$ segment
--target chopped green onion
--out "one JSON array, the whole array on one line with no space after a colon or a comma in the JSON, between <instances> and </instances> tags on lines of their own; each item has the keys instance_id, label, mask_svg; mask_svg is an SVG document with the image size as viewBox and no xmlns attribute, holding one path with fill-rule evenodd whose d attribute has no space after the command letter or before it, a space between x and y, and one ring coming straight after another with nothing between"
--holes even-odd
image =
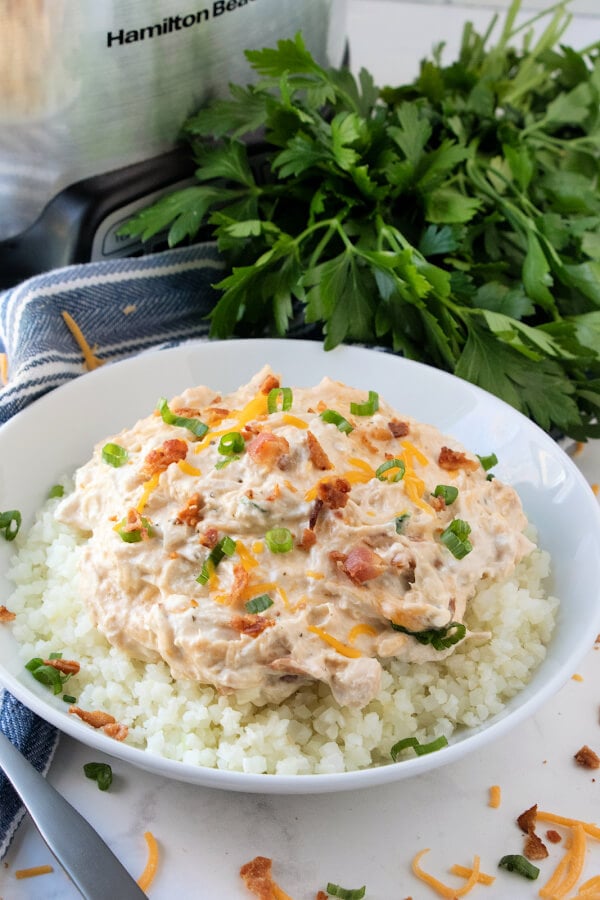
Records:
<instances>
[{"instance_id":1,"label":"chopped green onion","mask_svg":"<svg viewBox=\"0 0 600 900\"><path fill-rule=\"evenodd\" d=\"M498 864L500 867L512 872L514 872L530 880L536 880L539 874L540 869L532 864L527 858L519 854L509 854L501 858Z\"/></svg>"},{"instance_id":2,"label":"chopped green onion","mask_svg":"<svg viewBox=\"0 0 600 900\"><path fill-rule=\"evenodd\" d=\"M165 423L179 427L185 428L194 434L197 438L202 438L208 430L208 426L203 423L200 419L178 416L171 411L165 398L159 398L157 408L160 413L162 418Z\"/></svg>"},{"instance_id":3,"label":"chopped green onion","mask_svg":"<svg viewBox=\"0 0 600 900\"><path fill-rule=\"evenodd\" d=\"M395 518L395 530L397 534L402 534L407 523L410 518L410 513L405 513Z\"/></svg>"},{"instance_id":4,"label":"chopped green onion","mask_svg":"<svg viewBox=\"0 0 600 900\"><path fill-rule=\"evenodd\" d=\"M289 529L282 527L277 527L266 532L265 537L265 541L271 552L278 553L282 553L289 552L293 546L293 538Z\"/></svg>"},{"instance_id":5,"label":"chopped green onion","mask_svg":"<svg viewBox=\"0 0 600 900\"><path fill-rule=\"evenodd\" d=\"M353 889L348 889L334 883L327 883L327 892L329 896L340 898L343 900L362 900L365 896L366 886L362 886L361 888Z\"/></svg>"},{"instance_id":6,"label":"chopped green onion","mask_svg":"<svg viewBox=\"0 0 600 900\"><path fill-rule=\"evenodd\" d=\"M63 659L62 658L62 652L51 652L48 657L48 659L55 660Z\"/></svg>"},{"instance_id":7,"label":"chopped green onion","mask_svg":"<svg viewBox=\"0 0 600 900\"><path fill-rule=\"evenodd\" d=\"M292 408L293 397L292 390L288 387L281 388L274 388L270 390L267 399L267 405L268 413L271 414L277 412L279 397L281 396L282 405L281 406L282 411L288 411Z\"/></svg>"},{"instance_id":8,"label":"chopped green onion","mask_svg":"<svg viewBox=\"0 0 600 900\"><path fill-rule=\"evenodd\" d=\"M45 664L43 659L39 658L33 658L25 664L25 668L28 669L36 680L48 687L52 688L53 694L57 695L61 692L62 686L71 676L70 673L64 674L52 666ZM47 658L52 659L60 658L61 654L52 654Z\"/></svg>"},{"instance_id":9,"label":"chopped green onion","mask_svg":"<svg viewBox=\"0 0 600 900\"><path fill-rule=\"evenodd\" d=\"M226 555L230 557L236 552L236 542L229 535L224 535L210 552L202 567L201 573L197 576L196 581L203 585L207 583L210 577L211 569L214 570Z\"/></svg>"},{"instance_id":10,"label":"chopped green onion","mask_svg":"<svg viewBox=\"0 0 600 900\"><path fill-rule=\"evenodd\" d=\"M388 460L378 467L375 473L376 476L379 480L384 481L397 482L403 479L405 472L405 463L401 460L397 458ZM399 469L393 477L386 477L385 473L392 469Z\"/></svg>"},{"instance_id":11,"label":"chopped green onion","mask_svg":"<svg viewBox=\"0 0 600 900\"><path fill-rule=\"evenodd\" d=\"M63 694L62 700L66 703L72 704L76 703L77 698L75 696L67 694Z\"/></svg>"},{"instance_id":12,"label":"chopped green onion","mask_svg":"<svg viewBox=\"0 0 600 900\"><path fill-rule=\"evenodd\" d=\"M64 496L64 488L61 484L56 484L51 487L48 493L48 499L59 498Z\"/></svg>"},{"instance_id":13,"label":"chopped green onion","mask_svg":"<svg viewBox=\"0 0 600 900\"><path fill-rule=\"evenodd\" d=\"M498 464L498 459L495 453L489 454L491 455L483 456L477 455L483 468L486 472L493 467Z\"/></svg>"},{"instance_id":14,"label":"chopped green onion","mask_svg":"<svg viewBox=\"0 0 600 900\"><path fill-rule=\"evenodd\" d=\"M468 539L471 529L470 525L462 519L454 519L446 529L440 534L440 540L450 551L454 555L456 559L463 559L473 548L471 543Z\"/></svg>"},{"instance_id":15,"label":"chopped green onion","mask_svg":"<svg viewBox=\"0 0 600 900\"><path fill-rule=\"evenodd\" d=\"M415 638L419 643L433 646L433 648L439 651L446 649L461 641L466 636L466 626L459 622L452 622L444 628L440 629L429 629L418 632L412 631L391 621L393 630L407 634Z\"/></svg>"},{"instance_id":16,"label":"chopped green onion","mask_svg":"<svg viewBox=\"0 0 600 900\"><path fill-rule=\"evenodd\" d=\"M330 409L325 409L320 415L321 419L328 424L334 424L342 432L348 434L353 430L353 427L341 414L334 410Z\"/></svg>"},{"instance_id":17,"label":"chopped green onion","mask_svg":"<svg viewBox=\"0 0 600 900\"><path fill-rule=\"evenodd\" d=\"M141 517L142 528L127 531L125 527L127 523L127 519L124 517L118 525L117 532L123 541L129 543L137 543L143 541L142 533L142 529L145 529L149 538L151 538L154 534L152 526L149 520L145 517Z\"/></svg>"},{"instance_id":18,"label":"chopped green onion","mask_svg":"<svg viewBox=\"0 0 600 900\"><path fill-rule=\"evenodd\" d=\"M393 760L396 761L401 751L408 748L412 748L417 756L425 755L437 751L449 745L447 739L443 734L437 738L427 743L420 743L416 737L409 737L402 739L393 745L390 752Z\"/></svg>"},{"instance_id":19,"label":"chopped green onion","mask_svg":"<svg viewBox=\"0 0 600 900\"><path fill-rule=\"evenodd\" d=\"M458 490L455 486L438 484L434 490L433 496L437 497L440 496L444 499L446 506L451 505L458 498Z\"/></svg>"},{"instance_id":20,"label":"chopped green onion","mask_svg":"<svg viewBox=\"0 0 600 900\"><path fill-rule=\"evenodd\" d=\"M109 442L103 446L101 453L103 461L116 468L120 467L128 461L129 457L128 451L123 447L115 443Z\"/></svg>"},{"instance_id":21,"label":"chopped green onion","mask_svg":"<svg viewBox=\"0 0 600 900\"><path fill-rule=\"evenodd\" d=\"M106 763L100 763L92 762L90 763L86 763L83 767L86 777L96 781L99 789L103 791L107 790L112 783L113 777L111 766Z\"/></svg>"},{"instance_id":22,"label":"chopped green onion","mask_svg":"<svg viewBox=\"0 0 600 900\"><path fill-rule=\"evenodd\" d=\"M245 609L250 613L261 613L273 605L273 601L268 594L261 594L245 603Z\"/></svg>"},{"instance_id":23,"label":"chopped green onion","mask_svg":"<svg viewBox=\"0 0 600 900\"><path fill-rule=\"evenodd\" d=\"M368 400L363 404L351 402L350 405L350 412L355 415L362 416L366 416L373 415L379 408L379 396L377 392L373 391L368 391Z\"/></svg>"},{"instance_id":24,"label":"chopped green onion","mask_svg":"<svg viewBox=\"0 0 600 900\"><path fill-rule=\"evenodd\" d=\"M17 535L22 523L22 518L21 513L17 510L9 510L0 513L0 530L7 541L12 541Z\"/></svg>"},{"instance_id":25,"label":"chopped green onion","mask_svg":"<svg viewBox=\"0 0 600 900\"><path fill-rule=\"evenodd\" d=\"M232 431L222 436L219 442L218 448L218 452L225 456L233 456L242 453L245 448L245 442L240 432Z\"/></svg>"},{"instance_id":26,"label":"chopped green onion","mask_svg":"<svg viewBox=\"0 0 600 900\"><path fill-rule=\"evenodd\" d=\"M233 455L235 456L225 457L221 458L215 465L215 469L220 470L224 468L231 463L235 461L240 459L240 455Z\"/></svg>"}]
</instances>

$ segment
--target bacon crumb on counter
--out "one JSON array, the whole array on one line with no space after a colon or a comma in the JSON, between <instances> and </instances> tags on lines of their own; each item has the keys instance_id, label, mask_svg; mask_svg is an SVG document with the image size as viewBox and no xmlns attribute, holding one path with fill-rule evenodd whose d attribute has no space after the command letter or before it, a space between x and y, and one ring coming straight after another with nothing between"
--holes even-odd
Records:
<instances>
[{"instance_id":1,"label":"bacon crumb on counter","mask_svg":"<svg viewBox=\"0 0 600 900\"><path fill-rule=\"evenodd\" d=\"M67 660L60 658L62 659L45 659L43 664L53 668L59 671L63 674L70 675L75 675L79 673L80 669L80 663L74 660Z\"/></svg>"},{"instance_id":2,"label":"bacon crumb on counter","mask_svg":"<svg viewBox=\"0 0 600 900\"><path fill-rule=\"evenodd\" d=\"M4 623L12 621L16 618L16 614L8 609L5 605L0 605L0 623Z\"/></svg>"},{"instance_id":3,"label":"bacon crumb on counter","mask_svg":"<svg viewBox=\"0 0 600 900\"><path fill-rule=\"evenodd\" d=\"M549 854L548 850L539 836L533 829L527 835L525 840L523 853L526 858L531 861L537 861L547 858Z\"/></svg>"},{"instance_id":4,"label":"bacon crumb on counter","mask_svg":"<svg viewBox=\"0 0 600 900\"><path fill-rule=\"evenodd\" d=\"M186 458L188 451L188 446L186 442L180 439L177 438L165 440L161 446L149 452L144 461L141 473L144 478L149 478L164 471L173 463L177 462Z\"/></svg>"},{"instance_id":5,"label":"bacon crumb on counter","mask_svg":"<svg viewBox=\"0 0 600 900\"><path fill-rule=\"evenodd\" d=\"M258 856L249 862L243 865L240 869L240 875L249 891L255 895L259 900L292 900L277 884L274 880L272 874L272 859L262 856Z\"/></svg>"},{"instance_id":6,"label":"bacon crumb on counter","mask_svg":"<svg viewBox=\"0 0 600 900\"><path fill-rule=\"evenodd\" d=\"M600 758L588 745L584 745L574 754L574 758L577 764L581 767L594 770L600 768Z\"/></svg>"},{"instance_id":7,"label":"bacon crumb on counter","mask_svg":"<svg viewBox=\"0 0 600 900\"><path fill-rule=\"evenodd\" d=\"M475 471L480 467L480 463L476 460L471 459L463 451L455 451L444 445L439 452L438 465L445 470L452 470L462 468L468 471Z\"/></svg>"},{"instance_id":8,"label":"bacon crumb on counter","mask_svg":"<svg viewBox=\"0 0 600 900\"><path fill-rule=\"evenodd\" d=\"M562 837L556 830L552 829L548 829L546 832L546 837L549 842L554 844L561 843Z\"/></svg>"},{"instance_id":9,"label":"bacon crumb on counter","mask_svg":"<svg viewBox=\"0 0 600 900\"><path fill-rule=\"evenodd\" d=\"M325 891L319 890L317 893L315 900L328 900L328 895Z\"/></svg>"}]
</instances>

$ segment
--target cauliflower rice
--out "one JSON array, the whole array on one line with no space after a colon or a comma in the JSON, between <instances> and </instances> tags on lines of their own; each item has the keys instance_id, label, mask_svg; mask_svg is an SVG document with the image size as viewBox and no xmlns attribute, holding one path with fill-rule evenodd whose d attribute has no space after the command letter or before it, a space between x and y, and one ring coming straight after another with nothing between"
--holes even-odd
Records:
<instances>
[{"instance_id":1,"label":"cauliflower rice","mask_svg":"<svg viewBox=\"0 0 600 900\"><path fill-rule=\"evenodd\" d=\"M403 737L414 736L423 743L441 735L448 737L459 727L476 727L502 710L506 702L523 688L544 658L554 627L558 600L546 594L542 583L549 576L550 556L538 548L518 565L511 578L483 587L469 604L465 620L470 631L491 632L490 640L471 637L443 661L416 664L395 660L385 661L380 694L361 710L341 707L333 698L328 687L317 683L300 689L281 704L257 706L241 694L222 696L212 687L173 678L166 663L142 663L112 647L93 625L78 593L78 561L85 540L53 516L58 500L46 502L29 533L16 538L17 549L9 575L17 587L6 605L17 615L12 625L24 664L32 657L47 658L53 651L80 662L82 670L64 687L82 709L107 711L130 729L125 743L151 753L189 764L239 772L290 775L337 773L390 763L390 748ZM49 694L48 700L64 710L62 699ZM65 480L65 493L73 488Z\"/></svg>"}]
</instances>

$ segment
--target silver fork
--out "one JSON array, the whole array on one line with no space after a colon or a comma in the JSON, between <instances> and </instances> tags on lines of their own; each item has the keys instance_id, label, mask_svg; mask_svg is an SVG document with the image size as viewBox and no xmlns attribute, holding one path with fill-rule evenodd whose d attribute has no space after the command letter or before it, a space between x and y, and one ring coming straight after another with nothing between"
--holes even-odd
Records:
<instances>
[{"instance_id":1,"label":"silver fork","mask_svg":"<svg viewBox=\"0 0 600 900\"><path fill-rule=\"evenodd\" d=\"M105 900L109 896L121 900L145 900L146 895L86 819L75 810L18 751L0 730L0 766L21 798L40 834L58 861L86 900Z\"/></svg>"}]
</instances>

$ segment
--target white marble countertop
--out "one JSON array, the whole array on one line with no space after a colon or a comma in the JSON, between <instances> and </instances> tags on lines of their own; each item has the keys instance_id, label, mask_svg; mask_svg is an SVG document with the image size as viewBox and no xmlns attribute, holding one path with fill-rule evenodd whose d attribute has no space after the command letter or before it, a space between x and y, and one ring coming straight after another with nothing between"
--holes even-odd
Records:
<instances>
[{"instance_id":1,"label":"white marble countertop","mask_svg":"<svg viewBox=\"0 0 600 900\"><path fill-rule=\"evenodd\" d=\"M227 793L171 781L111 759L115 778L110 791L103 793L82 774L82 765L90 759L89 749L63 736L49 774L49 781L86 817L136 878L146 862L145 830L153 833L160 847L160 865L148 895L154 900L176 897L204 900L243 900L250 896L238 876L240 866L258 854L273 857L275 878L294 900L311 900L330 880L352 888L367 884L366 900L427 900L437 895L411 875L410 862L416 851L431 847L426 867L444 881L453 883L447 869L456 862L466 865L479 853L482 869L498 877L491 887L477 886L470 896L484 900L537 897L541 882L529 882L496 869L501 855L522 852L522 837L514 818L531 805L587 821L599 821L600 774L577 766L572 755L585 743L600 752L599 696L600 650L596 647L581 661L577 675L531 719L485 749L428 774L385 787L335 795L283 796ZM465 18L483 14L457 5L434 6L388 0L351 0L349 28L353 67L368 66L380 82L407 77L434 41L446 36L450 50ZM0 900L68 900L79 896L27 818L20 828L0 869ZM600 442L587 446L576 460L591 483L600 481ZM51 863L54 873L22 881L14 877L17 869ZM600 875L600 843L590 842L586 876ZM497 810L488 805L488 790L493 783L502 787L502 803ZM546 881L563 851L550 845L551 855L541 875ZM589 19L574 23L574 45L578 42L577 29L590 41Z\"/></svg>"}]
</instances>

